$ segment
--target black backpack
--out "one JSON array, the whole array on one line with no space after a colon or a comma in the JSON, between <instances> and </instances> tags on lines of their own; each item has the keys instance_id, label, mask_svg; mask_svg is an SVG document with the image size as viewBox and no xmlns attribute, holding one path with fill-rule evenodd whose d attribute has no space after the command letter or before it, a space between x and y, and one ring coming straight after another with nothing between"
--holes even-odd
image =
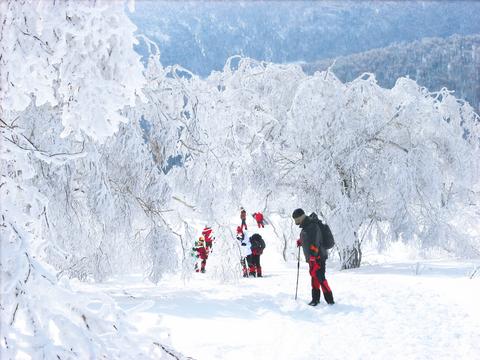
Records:
<instances>
[{"instance_id":1,"label":"black backpack","mask_svg":"<svg viewBox=\"0 0 480 360\"><path fill-rule=\"evenodd\" d=\"M318 224L322 233L323 243L321 244L326 250L333 248L335 244L334 238L332 233L328 225L323 223L322 222L314 212L310 216L311 219Z\"/></svg>"},{"instance_id":2,"label":"black backpack","mask_svg":"<svg viewBox=\"0 0 480 360\"><path fill-rule=\"evenodd\" d=\"M260 234L255 233L250 237L251 247L253 249L264 249L266 245L263 239Z\"/></svg>"}]
</instances>

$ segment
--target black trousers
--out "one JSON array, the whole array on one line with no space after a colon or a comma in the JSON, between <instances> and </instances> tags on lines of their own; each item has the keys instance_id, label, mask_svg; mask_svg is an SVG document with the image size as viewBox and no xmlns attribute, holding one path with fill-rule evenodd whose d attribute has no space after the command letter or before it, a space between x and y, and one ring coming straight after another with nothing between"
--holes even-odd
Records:
<instances>
[{"instance_id":1,"label":"black trousers","mask_svg":"<svg viewBox=\"0 0 480 360\"><path fill-rule=\"evenodd\" d=\"M246 256L248 257L241 258L241 264L243 269L247 269L250 265L251 260L250 256Z\"/></svg>"},{"instance_id":2,"label":"black trousers","mask_svg":"<svg viewBox=\"0 0 480 360\"><path fill-rule=\"evenodd\" d=\"M243 228L244 226L246 230L248 230L246 222L246 219L241 219L242 223L241 225L243 230Z\"/></svg>"},{"instance_id":3,"label":"black trousers","mask_svg":"<svg viewBox=\"0 0 480 360\"><path fill-rule=\"evenodd\" d=\"M248 255L251 257L251 261L249 261L249 265L250 264L256 267L256 268L260 268L260 255L255 255L251 254L253 255Z\"/></svg>"}]
</instances>

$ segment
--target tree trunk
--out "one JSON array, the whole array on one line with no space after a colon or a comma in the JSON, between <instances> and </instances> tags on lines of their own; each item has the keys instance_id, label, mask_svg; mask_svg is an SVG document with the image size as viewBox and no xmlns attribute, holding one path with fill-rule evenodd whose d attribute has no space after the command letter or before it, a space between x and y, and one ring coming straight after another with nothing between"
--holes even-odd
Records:
<instances>
[{"instance_id":1,"label":"tree trunk","mask_svg":"<svg viewBox=\"0 0 480 360\"><path fill-rule=\"evenodd\" d=\"M342 263L341 270L356 268L360 267L362 256L361 245L360 240L356 239L353 245L345 247L340 250L340 258Z\"/></svg>"}]
</instances>

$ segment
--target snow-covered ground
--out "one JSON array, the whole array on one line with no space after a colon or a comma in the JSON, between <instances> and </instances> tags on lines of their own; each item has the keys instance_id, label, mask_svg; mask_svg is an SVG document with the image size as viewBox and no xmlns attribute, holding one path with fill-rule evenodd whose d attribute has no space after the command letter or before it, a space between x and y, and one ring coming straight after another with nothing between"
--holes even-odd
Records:
<instances>
[{"instance_id":1,"label":"snow-covered ground","mask_svg":"<svg viewBox=\"0 0 480 360\"><path fill-rule=\"evenodd\" d=\"M192 279L185 282L178 276L166 278L156 285L142 281L141 277L114 279L101 285L77 284L84 291L105 291L114 297L140 331L164 341L167 333L172 347L186 355L198 360L225 359L394 359L480 359L480 273L470 277L480 261L391 261L383 264L367 265L355 270L337 271L334 264L327 265L327 277L334 293L336 304L330 307L324 300L315 308L306 304L310 299L309 277L305 263L301 261L298 300L294 300L297 263L281 264L276 256L268 255L268 240L263 261L264 278L243 278L236 284L223 284L209 277L207 264L207 274L194 274Z\"/></svg>"}]
</instances>

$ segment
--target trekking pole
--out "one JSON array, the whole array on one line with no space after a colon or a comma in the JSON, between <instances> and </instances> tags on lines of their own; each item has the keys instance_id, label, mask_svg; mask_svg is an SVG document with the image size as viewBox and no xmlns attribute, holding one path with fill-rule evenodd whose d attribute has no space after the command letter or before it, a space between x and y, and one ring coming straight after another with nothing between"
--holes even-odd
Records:
<instances>
[{"instance_id":1,"label":"trekking pole","mask_svg":"<svg viewBox=\"0 0 480 360\"><path fill-rule=\"evenodd\" d=\"M298 284L299 278L299 274L300 254L300 247L297 248L299 248L298 252L297 261L297 274L296 285L295 296L295 300L297 300Z\"/></svg>"}]
</instances>

